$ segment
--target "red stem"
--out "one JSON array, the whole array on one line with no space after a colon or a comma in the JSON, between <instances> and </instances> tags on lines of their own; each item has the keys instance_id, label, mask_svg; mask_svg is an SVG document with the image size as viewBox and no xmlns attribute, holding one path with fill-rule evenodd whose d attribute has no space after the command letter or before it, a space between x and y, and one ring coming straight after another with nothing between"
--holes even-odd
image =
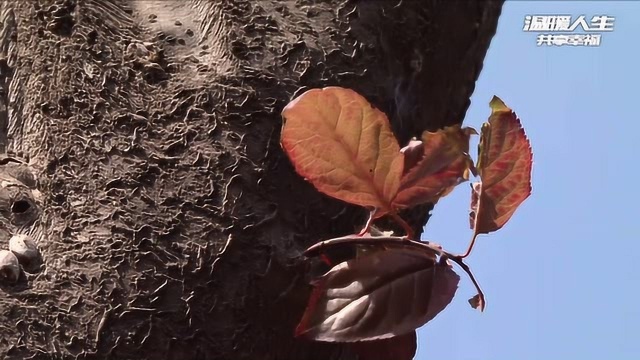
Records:
<instances>
[{"instance_id":1,"label":"red stem","mask_svg":"<svg viewBox=\"0 0 640 360\"><path fill-rule=\"evenodd\" d=\"M396 213L392 213L391 216L398 224L402 226L406 234L407 238L411 240L415 240L415 233L409 224Z\"/></svg>"},{"instance_id":2,"label":"red stem","mask_svg":"<svg viewBox=\"0 0 640 360\"><path fill-rule=\"evenodd\" d=\"M474 233L471 240L469 245L466 251L463 255L459 255L460 258L463 259L469 256L475 244L476 239L478 235L479 234L474 231Z\"/></svg>"}]
</instances>

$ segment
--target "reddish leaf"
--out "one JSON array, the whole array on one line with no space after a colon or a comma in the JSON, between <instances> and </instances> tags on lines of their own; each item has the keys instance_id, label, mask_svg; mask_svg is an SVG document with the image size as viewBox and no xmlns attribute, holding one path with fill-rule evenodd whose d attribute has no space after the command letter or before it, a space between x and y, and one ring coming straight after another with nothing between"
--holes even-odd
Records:
<instances>
[{"instance_id":1,"label":"reddish leaf","mask_svg":"<svg viewBox=\"0 0 640 360\"><path fill-rule=\"evenodd\" d=\"M284 122L281 139L282 146L294 165L297 172L308 180L320 191L335 198L354 204L377 209L376 218L392 210L390 205L398 190L403 166L403 156L389 125L386 115L373 107L367 100L352 90L336 87L329 87L322 89L314 89L306 92L287 105L283 111Z\"/></svg>"},{"instance_id":2,"label":"reddish leaf","mask_svg":"<svg viewBox=\"0 0 640 360\"><path fill-rule=\"evenodd\" d=\"M368 252L359 257L339 264L318 280L312 293L308 306L296 331L296 335L320 341L353 342L358 341L384 339L409 333L432 319L450 303L456 291L459 278L449 265L437 262L435 253L406 248L390 248L383 250Z\"/></svg>"},{"instance_id":3,"label":"reddish leaf","mask_svg":"<svg viewBox=\"0 0 640 360\"><path fill-rule=\"evenodd\" d=\"M464 256L454 255L446 251L438 244L433 242L413 241L405 237L398 237L383 233L374 227L371 227L372 232L363 236L359 236L353 235L335 238L320 242L308 248L304 254L307 257L322 257L326 254L335 253L349 249L352 255L342 259L346 260L356 256L361 256L367 252L380 251L380 249L412 249L410 250L424 253L427 258L439 257L439 264L448 266L448 260L452 261L460 266L467 274L478 292L476 296L469 300L470 304L475 308L483 312L486 304L485 297L469 266L465 264L463 260ZM431 306L444 309L450 300L445 297L439 300L437 294L447 294L451 291L455 292L455 289L448 289L445 287L434 290L433 295L430 299ZM435 284L439 286L444 286L448 283ZM438 305L440 300L442 305ZM447 258L446 262L442 261Z\"/></svg>"},{"instance_id":4,"label":"reddish leaf","mask_svg":"<svg viewBox=\"0 0 640 360\"><path fill-rule=\"evenodd\" d=\"M356 354L358 355L360 360L384 360L388 359L399 360L411 360L414 358L417 348L417 339L416 332L413 331L407 334L380 340L353 343L351 347Z\"/></svg>"},{"instance_id":5,"label":"reddish leaf","mask_svg":"<svg viewBox=\"0 0 640 360\"><path fill-rule=\"evenodd\" d=\"M397 195L393 202L394 208L402 208L411 207L419 204L431 202L435 203L441 197L447 194L462 181L467 180L469 169L472 164L468 154L469 148L469 137L476 131L470 128L460 128L460 126L453 126L434 132L425 131L422 136L422 143L412 142L400 151L405 152L405 167L413 165L409 170L405 170ZM422 156L416 156L417 153Z\"/></svg>"},{"instance_id":6,"label":"reddish leaf","mask_svg":"<svg viewBox=\"0 0 640 360\"><path fill-rule=\"evenodd\" d=\"M477 169L482 182L473 184L470 218L474 235L490 233L499 229L509 220L518 207L531 193L532 152L530 144L518 118L498 97L494 97L491 102L492 113L487 123L482 126Z\"/></svg>"},{"instance_id":7,"label":"reddish leaf","mask_svg":"<svg viewBox=\"0 0 640 360\"><path fill-rule=\"evenodd\" d=\"M414 138L412 141L411 139L409 143L399 151L404 154L404 161L403 176L417 164L423 157L424 153L424 149L423 142Z\"/></svg>"}]
</instances>

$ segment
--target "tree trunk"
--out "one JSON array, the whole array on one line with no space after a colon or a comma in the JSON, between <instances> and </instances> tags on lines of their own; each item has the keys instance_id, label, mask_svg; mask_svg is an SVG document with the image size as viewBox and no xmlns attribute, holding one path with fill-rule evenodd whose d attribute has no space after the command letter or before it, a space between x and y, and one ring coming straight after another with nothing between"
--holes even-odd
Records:
<instances>
[{"instance_id":1,"label":"tree trunk","mask_svg":"<svg viewBox=\"0 0 640 360\"><path fill-rule=\"evenodd\" d=\"M2 162L1 175L18 179L38 218L27 226L16 221L16 197L1 183L9 201L1 202L3 222L8 233L29 233L35 238L45 262L41 270L23 274L16 284L0 283L0 357L10 359L355 359L346 346L293 339L293 331L307 302L310 276L300 253L315 241L355 232L365 222L365 211L326 197L297 175L280 148L281 109L295 96L310 88L336 85L356 90L389 115L401 145L424 130L462 122L490 40L495 32L502 1L375 0L215 0L7 0L0 4L0 147L6 156L26 162L39 181L35 186L14 170L18 165L10 158ZM428 205L409 214L417 231L426 223Z\"/></svg>"}]
</instances>

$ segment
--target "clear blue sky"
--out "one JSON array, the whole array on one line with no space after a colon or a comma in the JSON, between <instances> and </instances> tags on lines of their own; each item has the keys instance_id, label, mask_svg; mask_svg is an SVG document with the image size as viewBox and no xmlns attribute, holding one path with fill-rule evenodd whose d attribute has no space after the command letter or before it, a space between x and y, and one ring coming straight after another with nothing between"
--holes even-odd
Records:
<instances>
[{"instance_id":1,"label":"clear blue sky","mask_svg":"<svg viewBox=\"0 0 640 360\"><path fill-rule=\"evenodd\" d=\"M640 189L636 179L640 154L640 116L637 109L640 104L640 1L507 1L464 123L479 129L489 114L488 102L494 94L502 98L520 117L531 141L534 153L533 194L519 209L505 228L493 234L480 237L469 263L487 295L488 304L484 314L471 309L466 300L474 294L471 284L459 270L462 280L455 299L443 313L419 330L418 359L475 360L581 359L640 359ZM601 47L536 47L536 33L522 31L525 14L588 15L616 16L614 31L603 34ZM471 233L468 226L469 186L464 184L437 205L423 238L439 242L454 253L464 251Z\"/></svg>"}]
</instances>

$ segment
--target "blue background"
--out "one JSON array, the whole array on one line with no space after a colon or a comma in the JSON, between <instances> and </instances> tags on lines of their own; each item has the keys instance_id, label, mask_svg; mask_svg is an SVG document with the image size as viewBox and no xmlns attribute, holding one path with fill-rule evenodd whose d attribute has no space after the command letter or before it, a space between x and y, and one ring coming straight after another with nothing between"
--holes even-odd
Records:
<instances>
[{"instance_id":1,"label":"blue background","mask_svg":"<svg viewBox=\"0 0 640 360\"><path fill-rule=\"evenodd\" d=\"M418 359L476 359L499 360L550 359L640 359L640 271L635 262L640 255L640 191L636 182L640 127L638 114L640 78L638 48L640 44L640 2L628 1L507 1L464 123L479 129L490 113L488 103L495 93L518 114L531 141L534 153L533 194L517 211L509 223L501 231L481 237L468 261L487 296L488 304L484 314L472 309L466 300L475 294L470 282L460 270L461 282L456 297L447 309L418 331ZM603 33L600 47L536 46L536 33L522 31L525 16L535 14L585 16L607 15L616 17L614 31ZM437 205L422 237L442 244L453 253L464 251L471 235L468 225L469 185L464 183Z\"/></svg>"}]
</instances>

